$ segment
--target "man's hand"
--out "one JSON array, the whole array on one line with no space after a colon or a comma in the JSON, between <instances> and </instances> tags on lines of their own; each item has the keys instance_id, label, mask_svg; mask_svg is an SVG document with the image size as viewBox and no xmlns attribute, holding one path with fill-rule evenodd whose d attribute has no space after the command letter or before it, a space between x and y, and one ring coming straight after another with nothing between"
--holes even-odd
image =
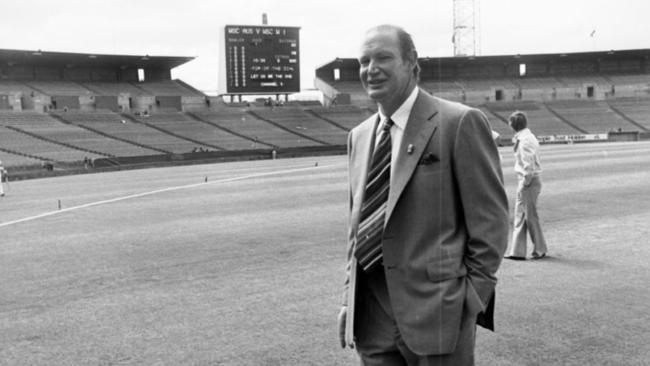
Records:
<instances>
[{"instance_id":1,"label":"man's hand","mask_svg":"<svg viewBox=\"0 0 650 366\"><path fill-rule=\"evenodd\" d=\"M338 322L339 338L342 349L346 347L345 333L346 329L347 307L343 306L340 311L338 317Z\"/></svg>"},{"instance_id":2,"label":"man's hand","mask_svg":"<svg viewBox=\"0 0 650 366\"><path fill-rule=\"evenodd\" d=\"M524 182L524 187L529 187L532 181L532 175L527 175L526 177L525 175Z\"/></svg>"}]
</instances>

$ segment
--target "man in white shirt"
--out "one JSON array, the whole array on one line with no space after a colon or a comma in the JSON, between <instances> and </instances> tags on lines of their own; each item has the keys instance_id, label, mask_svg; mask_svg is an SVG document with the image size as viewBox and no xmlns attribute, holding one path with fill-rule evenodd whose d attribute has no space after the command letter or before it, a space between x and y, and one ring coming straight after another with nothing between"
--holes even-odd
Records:
<instances>
[{"instance_id":1,"label":"man in white shirt","mask_svg":"<svg viewBox=\"0 0 650 366\"><path fill-rule=\"evenodd\" d=\"M511 244L506 253L506 258L517 260L526 260L527 234L529 232L533 245L532 259L540 259L546 257L547 247L539 221L537 210L538 197L541 191L541 168L539 156L539 142L527 126L527 116L522 112L516 111L509 118L509 124L515 132L514 138L515 171L518 178L517 195L514 216L514 226Z\"/></svg>"},{"instance_id":2,"label":"man in white shirt","mask_svg":"<svg viewBox=\"0 0 650 366\"><path fill-rule=\"evenodd\" d=\"M5 168L3 166L1 160L0 163L0 197L4 197L5 196L4 189L4 183L7 179L7 172Z\"/></svg>"}]
</instances>

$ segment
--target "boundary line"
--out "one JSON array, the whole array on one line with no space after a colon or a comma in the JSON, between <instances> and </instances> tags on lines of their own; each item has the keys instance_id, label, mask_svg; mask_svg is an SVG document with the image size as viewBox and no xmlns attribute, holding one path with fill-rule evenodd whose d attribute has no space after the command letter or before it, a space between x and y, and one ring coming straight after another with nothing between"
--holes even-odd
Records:
<instances>
[{"instance_id":1,"label":"boundary line","mask_svg":"<svg viewBox=\"0 0 650 366\"><path fill-rule=\"evenodd\" d=\"M61 209L10 221L0 223L0 228L11 225L24 222L32 221L37 219L51 216L66 212L74 211L80 209L116 202L167 192L191 188L213 184L219 184L267 176L292 173L330 167L337 165L335 164L327 164L329 165L312 166L274 171L262 173L250 174L242 176L222 179L218 180L191 184L165 188L109 199L79 205Z\"/></svg>"}]
</instances>

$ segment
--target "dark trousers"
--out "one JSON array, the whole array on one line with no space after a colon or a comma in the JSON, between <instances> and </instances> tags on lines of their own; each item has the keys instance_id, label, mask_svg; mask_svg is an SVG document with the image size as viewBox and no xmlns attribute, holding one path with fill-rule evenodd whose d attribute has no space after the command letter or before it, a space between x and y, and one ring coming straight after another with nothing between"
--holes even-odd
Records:
<instances>
[{"instance_id":1,"label":"dark trousers","mask_svg":"<svg viewBox=\"0 0 650 366\"><path fill-rule=\"evenodd\" d=\"M411 351L405 343L396 324L390 304L383 271L379 269L369 274L360 273L358 285L357 307L355 318L356 349L360 357L362 366L384 365L389 366L473 366L476 327L475 320L468 316L463 316L461 324L461 330L457 346L453 353L442 355L418 355ZM432 333L437 330L431 329Z\"/></svg>"}]
</instances>

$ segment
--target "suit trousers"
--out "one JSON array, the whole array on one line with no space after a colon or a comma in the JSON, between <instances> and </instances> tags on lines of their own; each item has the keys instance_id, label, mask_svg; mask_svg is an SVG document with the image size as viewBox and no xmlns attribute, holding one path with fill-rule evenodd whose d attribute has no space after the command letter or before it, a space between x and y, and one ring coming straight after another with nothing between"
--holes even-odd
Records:
<instances>
[{"instance_id":1,"label":"suit trousers","mask_svg":"<svg viewBox=\"0 0 650 366\"><path fill-rule=\"evenodd\" d=\"M409 349L402 338L392 312L383 269L379 268L369 274L361 273L358 278L357 308L355 320L355 347L360 357L360 365L366 366L473 366L476 328L476 319L469 316L463 315L460 334L456 348L453 353L442 355L418 355ZM430 331L435 332L435 328Z\"/></svg>"},{"instance_id":2,"label":"suit trousers","mask_svg":"<svg viewBox=\"0 0 650 366\"><path fill-rule=\"evenodd\" d=\"M541 191L541 182L540 177L536 176L531 179L529 186L524 186L524 180L520 179L518 185L514 216L514 226L511 244L505 256L526 257L527 247L527 234L530 235L533 246L533 256L540 255L547 253L546 242L541 228L537 211L537 203L539 195Z\"/></svg>"}]
</instances>

